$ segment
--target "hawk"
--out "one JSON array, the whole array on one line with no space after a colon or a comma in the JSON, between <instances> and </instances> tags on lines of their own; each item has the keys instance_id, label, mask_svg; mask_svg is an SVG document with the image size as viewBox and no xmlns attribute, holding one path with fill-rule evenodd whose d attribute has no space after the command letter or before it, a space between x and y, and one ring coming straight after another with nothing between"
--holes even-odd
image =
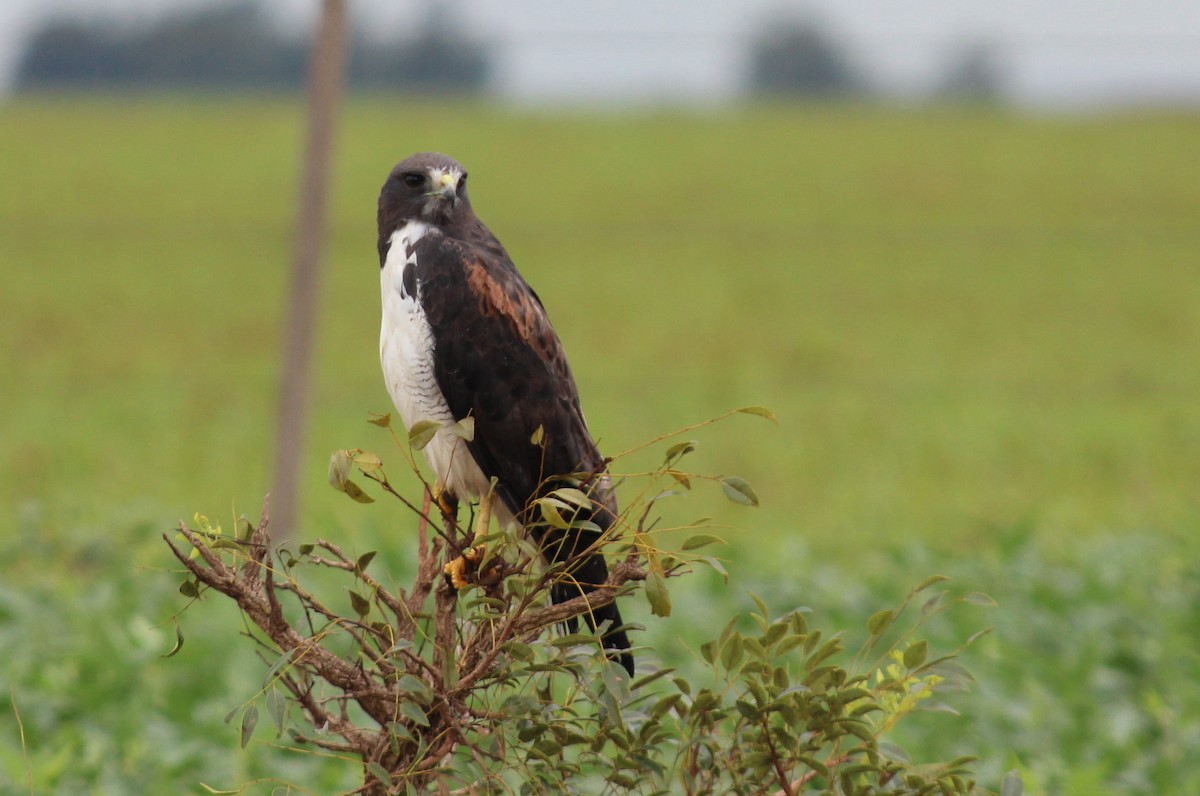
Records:
<instances>
[{"instance_id":1,"label":"hawk","mask_svg":"<svg viewBox=\"0 0 1200 796\"><path fill-rule=\"evenodd\" d=\"M435 498L479 500L482 529L493 513L503 527L526 527L549 562L564 564L551 589L552 600L560 603L605 583L609 570L597 547L600 536L616 522L617 504L605 463L583 419L577 387L561 343L539 298L521 276L503 246L473 212L467 193L467 172L460 163L442 154L418 152L393 168L380 192L377 215L382 307L380 354L385 383L406 428L427 420L439 425L423 452L435 478ZM591 502L577 517L592 524L566 531L533 521L531 502L569 484L584 490ZM592 630L607 622L601 641L609 656L633 674L633 659L617 605L610 603L584 615ZM474 434L458 434L450 427L470 416Z\"/></svg>"}]
</instances>

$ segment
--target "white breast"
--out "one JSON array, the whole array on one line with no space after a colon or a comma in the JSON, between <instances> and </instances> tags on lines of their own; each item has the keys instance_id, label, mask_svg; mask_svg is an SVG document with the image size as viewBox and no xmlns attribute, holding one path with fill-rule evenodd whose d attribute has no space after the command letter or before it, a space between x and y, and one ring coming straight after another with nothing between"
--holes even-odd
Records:
<instances>
[{"instance_id":1,"label":"white breast","mask_svg":"<svg viewBox=\"0 0 1200 796\"><path fill-rule=\"evenodd\" d=\"M394 233L381 273L382 320L380 338L380 358L386 386L406 428L426 419L448 427L456 421L447 405L434 377L433 362L434 338L416 292L410 294L404 287L404 270L407 265L415 265L416 255L411 250L423 236L441 234L422 222L412 221ZM436 479L460 498L471 499L486 493L489 483L470 454L465 441L446 428L439 430L423 451ZM416 288L416 279L409 281Z\"/></svg>"}]
</instances>

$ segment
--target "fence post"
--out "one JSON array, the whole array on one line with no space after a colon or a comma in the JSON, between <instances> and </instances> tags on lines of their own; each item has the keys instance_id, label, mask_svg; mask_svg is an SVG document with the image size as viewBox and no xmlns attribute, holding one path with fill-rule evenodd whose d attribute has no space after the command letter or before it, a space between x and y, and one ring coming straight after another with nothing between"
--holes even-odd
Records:
<instances>
[{"instance_id":1,"label":"fence post","mask_svg":"<svg viewBox=\"0 0 1200 796\"><path fill-rule=\"evenodd\" d=\"M285 314L275 445L274 479L271 506L276 541L293 535L299 499L299 477L308 412L312 346L319 293L319 266L325 238L327 198L335 124L342 91L347 7L346 0L323 0L308 76L307 131L303 157L290 286Z\"/></svg>"}]
</instances>

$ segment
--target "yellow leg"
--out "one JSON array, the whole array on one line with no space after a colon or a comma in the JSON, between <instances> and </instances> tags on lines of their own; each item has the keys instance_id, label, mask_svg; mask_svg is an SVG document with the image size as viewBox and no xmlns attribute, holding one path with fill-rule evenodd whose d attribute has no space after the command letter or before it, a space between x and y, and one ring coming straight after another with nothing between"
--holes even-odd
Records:
<instances>
[{"instance_id":1,"label":"yellow leg","mask_svg":"<svg viewBox=\"0 0 1200 796\"><path fill-rule=\"evenodd\" d=\"M483 544L478 545L474 544L464 550L461 556L445 564L443 572L455 590L461 590L472 583L467 577L468 564L474 571L483 559L487 549ZM491 496L486 496L481 500L476 520L473 540L482 538L486 536L490 524L491 512Z\"/></svg>"},{"instance_id":2,"label":"yellow leg","mask_svg":"<svg viewBox=\"0 0 1200 796\"><path fill-rule=\"evenodd\" d=\"M451 517L456 516L457 510L457 499L455 495L447 489L445 485L439 480L435 480L432 490L432 499L444 516Z\"/></svg>"},{"instance_id":3,"label":"yellow leg","mask_svg":"<svg viewBox=\"0 0 1200 796\"><path fill-rule=\"evenodd\" d=\"M488 529L490 522L492 510L492 499L491 495L486 495L480 502L478 515L476 519L474 539L478 539L487 535Z\"/></svg>"}]
</instances>

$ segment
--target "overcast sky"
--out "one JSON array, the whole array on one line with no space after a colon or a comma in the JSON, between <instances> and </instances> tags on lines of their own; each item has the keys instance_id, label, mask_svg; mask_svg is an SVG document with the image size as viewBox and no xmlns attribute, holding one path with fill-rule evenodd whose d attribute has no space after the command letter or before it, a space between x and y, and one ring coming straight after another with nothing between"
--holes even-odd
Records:
<instances>
[{"instance_id":1,"label":"overcast sky","mask_svg":"<svg viewBox=\"0 0 1200 796\"><path fill-rule=\"evenodd\" d=\"M719 101L736 93L744 63L746 39L768 19L789 16L814 19L840 40L878 86L902 94L919 94L933 85L945 64L968 42L987 41L999 49L1013 97L1033 105L1086 107L1116 103L1200 102L1200 1L1191 0L811 0L807 2L760 0L458 0L458 16L466 28L492 46L498 55L496 89L517 102ZM0 87L8 85L23 42L46 14L73 12L138 21L174 8L203 5L206 0L0 0ZM350 0L356 22L382 33L400 33L422 15L427 0ZM266 0L266 6L288 27L301 31L311 26L319 0Z\"/></svg>"}]
</instances>

